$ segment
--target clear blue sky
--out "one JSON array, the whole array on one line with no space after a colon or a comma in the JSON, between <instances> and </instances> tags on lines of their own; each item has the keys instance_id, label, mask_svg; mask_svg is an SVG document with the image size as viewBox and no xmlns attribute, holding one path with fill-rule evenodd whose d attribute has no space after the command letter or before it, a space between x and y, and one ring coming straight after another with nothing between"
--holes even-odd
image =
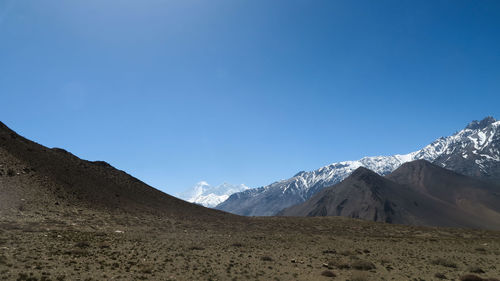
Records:
<instances>
[{"instance_id":1,"label":"clear blue sky","mask_svg":"<svg viewBox=\"0 0 500 281\"><path fill-rule=\"evenodd\" d=\"M227 182L257 187L291 176L300 170L311 170L336 161L357 159L364 156L404 153L419 149L436 138L460 130L471 120L491 115L500 119L500 1L349 1L235 0L219 1L113 1L97 0L75 1L36 1L0 0L0 83L1 121L25 136L49 147L62 147L85 159L104 160L162 190L174 194L204 179L212 184Z\"/></svg>"}]
</instances>

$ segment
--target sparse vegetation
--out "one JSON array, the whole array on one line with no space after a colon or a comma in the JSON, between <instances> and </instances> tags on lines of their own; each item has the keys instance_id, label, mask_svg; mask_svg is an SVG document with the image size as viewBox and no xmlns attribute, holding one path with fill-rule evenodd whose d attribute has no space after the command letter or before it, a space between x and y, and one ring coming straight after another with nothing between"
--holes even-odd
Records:
<instances>
[{"instance_id":1,"label":"sparse vegetation","mask_svg":"<svg viewBox=\"0 0 500 281\"><path fill-rule=\"evenodd\" d=\"M77 243L76 242L75 247L81 248L84 249L82 248L86 248L90 247L90 246L89 242L85 241L81 241Z\"/></svg>"},{"instance_id":2,"label":"sparse vegetation","mask_svg":"<svg viewBox=\"0 0 500 281\"><path fill-rule=\"evenodd\" d=\"M133 226L108 227L108 231L101 227L113 223L110 219L98 227L94 226L79 230L56 230L58 222L53 225L21 224L0 224L0 280L16 280L19 273L27 274L22 277L55 280L64 274L63 280L109 280L113 277L118 280L129 278L133 280L234 280L296 280L345 280L356 281L379 280L397 280L403 274L411 280L459 280L463 272L454 269L443 271L443 262L432 263L433 258L416 258L407 255L408 251L418 251L423 256L435 251L436 243L421 243L409 235L404 237L400 231L406 227L381 224L362 223L335 218L326 218L337 223L329 229L327 236L315 235L311 240L311 234L315 232L315 226L325 221L313 219L301 222L270 218L254 218L255 224L264 222L254 229L241 224L246 231L229 236L219 229L200 230L199 225L176 224L177 229L166 231L144 231L142 222L132 221ZM493 273L497 257L470 250L463 256L443 256L444 260L458 259L465 264L480 264L482 270ZM478 239L474 232L467 238L463 238L459 230L447 230L448 239L440 240L439 249L445 252L456 252L467 241ZM352 247L352 253L370 247L369 255L361 254L345 256L339 253L324 253L326 244L329 251L333 248ZM500 249L500 238L498 232L476 232L489 241L491 249ZM399 239L371 237L372 233L385 233L393 237L399 235ZM287 232L276 232L274 227L278 222ZM323 272L332 272L336 277L322 275ZM418 271L418 267L428 269L429 273ZM332 242L329 235L334 235L339 240ZM115 234L116 229L125 230L122 234ZM379 264L384 264L385 269L377 270ZM395 270L385 270L389 263ZM150 219L147 224L156 224L156 220ZM471 266L466 270L478 270ZM42 271L51 274L42 276ZM410 239L415 244L407 244ZM2 272L2 267L10 269ZM438 237L437 233L429 232ZM273 252L268 252L272 246Z\"/></svg>"},{"instance_id":3,"label":"sparse vegetation","mask_svg":"<svg viewBox=\"0 0 500 281\"><path fill-rule=\"evenodd\" d=\"M352 251L348 250L344 250L340 252L340 255L347 256L353 256L357 255Z\"/></svg>"},{"instance_id":4,"label":"sparse vegetation","mask_svg":"<svg viewBox=\"0 0 500 281\"><path fill-rule=\"evenodd\" d=\"M351 281L369 281L370 279L369 277L366 273L354 272L350 280Z\"/></svg>"},{"instance_id":5,"label":"sparse vegetation","mask_svg":"<svg viewBox=\"0 0 500 281\"><path fill-rule=\"evenodd\" d=\"M338 268L339 269L347 269L351 268L351 264L343 260L333 260L328 263L329 266Z\"/></svg>"},{"instance_id":6,"label":"sparse vegetation","mask_svg":"<svg viewBox=\"0 0 500 281\"><path fill-rule=\"evenodd\" d=\"M153 265L149 264L141 264L137 267L139 267L139 272L145 274L150 274L152 273L154 268Z\"/></svg>"},{"instance_id":7,"label":"sparse vegetation","mask_svg":"<svg viewBox=\"0 0 500 281\"><path fill-rule=\"evenodd\" d=\"M333 272L329 270L326 270L322 272L321 275L327 277L336 277L336 274Z\"/></svg>"},{"instance_id":8,"label":"sparse vegetation","mask_svg":"<svg viewBox=\"0 0 500 281\"><path fill-rule=\"evenodd\" d=\"M460 281L483 281L484 279L476 275L468 274L460 277Z\"/></svg>"},{"instance_id":9,"label":"sparse vegetation","mask_svg":"<svg viewBox=\"0 0 500 281\"><path fill-rule=\"evenodd\" d=\"M457 268L457 264L454 262L450 260L443 258L437 258L433 260L430 262L434 265L438 265L451 268Z\"/></svg>"},{"instance_id":10,"label":"sparse vegetation","mask_svg":"<svg viewBox=\"0 0 500 281\"><path fill-rule=\"evenodd\" d=\"M442 273L435 273L434 276L435 277L439 279L447 279L446 275Z\"/></svg>"},{"instance_id":11,"label":"sparse vegetation","mask_svg":"<svg viewBox=\"0 0 500 281\"><path fill-rule=\"evenodd\" d=\"M356 260L358 261L354 261L351 265L351 267L357 270L371 270L376 268L374 264L372 262L361 260Z\"/></svg>"},{"instance_id":12,"label":"sparse vegetation","mask_svg":"<svg viewBox=\"0 0 500 281\"><path fill-rule=\"evenodd\" d=\"M269 256L264 256L260 258L262 259L260 260L265 261L273 261L273 258Z\"/></svg>"},{"instance_id":13,"label":"sparse vegetation","mask_svg":"<svg viewBox=\"0 0 500 281\"><path fill-rule=\"evenodd\" d=\"M474 273L479 273L477 274L485 273L485 271L479 267L477 266L473 266L468 268L469 272Z\"/></svg>"},{"instance_id":14,"label":"sparse vegetation","mask_svg":"<svg viewBox=\"0 0 500 281\"><path fill-rule=\"evenodd\" d=\"M65 254L72 256L79 257L84 256L88 256L89 254L90 253L86 250L82 249L70 249L72 250L65 251Z\"/></svg>"},{"instance_id":15,"label":"sparse vegetation","mask_svg":"<svg viewBox=\"0 0 500 281\"><path fill-rule=\"evenodd\" d=\"M15 171L11 168L10 167L7 171L7 175L10 177L13 177L15 175Z\"/></svg>"}]
</instances>

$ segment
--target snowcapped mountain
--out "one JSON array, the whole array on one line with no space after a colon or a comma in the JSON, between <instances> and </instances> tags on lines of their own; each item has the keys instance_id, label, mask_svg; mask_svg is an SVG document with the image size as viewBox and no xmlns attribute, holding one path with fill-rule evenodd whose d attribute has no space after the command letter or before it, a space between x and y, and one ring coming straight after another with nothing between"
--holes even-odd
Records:
<instances>
[{"instance_id":1,"label":"snowcapped mountain","mask_svg":"<svg viewBox=\"0 0 500 281\"><path fill-rule=\"evenodd\" d=\"M383 175L389 174L404 163L416 160L423 159L460 173L493 181L500 181L500 122L491 117L487 117L481 121L473 121L463 130L451 136L439 138L422 149L408 154L401 155L366 157L356 161L347 161L335 163L309 172L300 172L292 178L273 183L267 186L235 193L215 208L240 215L259 216L273 215L287 207L304 202L317 192L326 187L331 186L343 180L359 167L364 167Z\"/></svg>"},{"instance_id":2,"label":"snowcapped mountain","mask_svg":"<svg viewBox=\"0 0 500 281\"><path fill-rule=\"evenodd\" d=\"M459 173L483 179L491 182L500 183L500 122L491 117L487 117L481 121L473 121L463 130L450 137L446 138L442 141L445 148L441 154L434 160L434 163L441 166Z\"/></svg>"},{"instance_id":3,"label":"snowcapped mountain","mask_svg":"<svg viewBox=\"0 0 500 281\"><path fill-rule=\"evenodd\" d=\"M227 199L231 194L249 189L250 188L243 184L237 185L233 185L226 183L216 186L210 186L206 181L201 181L194 186L190 189L180 194L179 193L179 197L187 201L192 203L196 203L202 205L206 207L214 207Z\"/></svg>"}]
</instances>

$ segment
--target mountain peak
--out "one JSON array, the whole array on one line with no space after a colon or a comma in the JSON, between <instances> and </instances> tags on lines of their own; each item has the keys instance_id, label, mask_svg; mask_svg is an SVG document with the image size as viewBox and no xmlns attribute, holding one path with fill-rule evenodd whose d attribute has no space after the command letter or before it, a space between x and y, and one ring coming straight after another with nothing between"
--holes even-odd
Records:
<instances>
[{"instance_id":1,"label":"mountain peak","mask_svg":"<svg viewBox=\"0 0 500 281\"><path fill-rule=\"evenodd\" d=\"M416 160L404 163L399 167L409 167L413 166L424 167L437 167L437 166L428 161L424 159L418 159Z\"/></svg>"},{"instance_id":2,"label":"mountain peak","mask_svg":"<svg viewBox=\"0 0 500 281\"><path fill-rule=\"evenodd\" d=\"M358 167L357 169L353 171L351 175L355 177L357 177L366 174L376 174L376 173L369 169L365 167L361 166L362 167Z\"/></svg>"},{"instance_id":3,"label":"mountain peak","mask_svg":"<svg viewBox=\"0 0 500 281\"><path fill-rule=\"evenodd\" d=\"M380 178L381 176L375 172L367 168L361 166L354 171L352 173L348 178L359 180L367 182L371 182L376 179Z\"/></svg>"},{"instance_id":4,"label":"mountain peak","mask_svg":"<svg viewBox=\"0 0 500 281\"><path fill-rule=\"evenodd\" d=\"M495 123L497 120L491 116L488 116L480 121L474 120L467 125L465 129L469 129L473 130L477 129L481 129L485 128L493 123Z\"/></svg>"},{"instance_id":5,"label":"mountain peak","mask_svg":"<svg viewBox=\"0 0 500 281\"><path fill-rule=\"evenodd\" d=\"M409 184L419 186L422 180L427 177L439 175L438 178L456 177L460 178L464 176L452 171L434 164L428 161L424 160L417 160L409 162L403 164L398 168L390 174L385 177L389 179L401 184Z\"/></svg>"},{"instance_id":6,"label":"mountain peak","mask_svg":"<svg viewBox=\"0 0 500 281\"><path fill-rule=\"evenodd\" d=\"M202 205L206 207L214 207L220 203L224 201L231 195L237 192L241 192L250 188L243 184L235 185L225 182L217 186L213 186L209 184L205 181L200 181L193 187L188 189L181 193L177 195L181 198L189 202L198 204Z\"/></svg>"},{"instance_id":7,"label":"mountain peak","mask_svg":"<svg viewBox=\"0 0 500 281\"><path fill-rule=\"evenodd\" d=\"M389 179L391 176L398 175L403 173L405 174L409 172L407 171L418 170L445 170L445 168L440 167L426 160L420 159L404 163L394 171L390 174L388 175Z\"/></svg>"}]
</instances>

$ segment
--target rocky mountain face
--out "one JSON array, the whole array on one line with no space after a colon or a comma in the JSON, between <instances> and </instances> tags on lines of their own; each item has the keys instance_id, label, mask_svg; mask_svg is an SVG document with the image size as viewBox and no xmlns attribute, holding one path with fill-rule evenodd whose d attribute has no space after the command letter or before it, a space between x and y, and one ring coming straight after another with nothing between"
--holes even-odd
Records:
<instances>
[{"instance_id":1,"label":"rocky mountain face","mask_svg":"<svg viewBox=\"0 0 500 281\"><path fill-rule=\"evenodd\" d=\"M452 136L441 140L447 148L439 156L434 159L434 163L438 165L462 174L480 178L490 182L500 182L500 122L491 117L488 117L479 122L475 120L471 123L463 130Z\"/></svg>"},{"instance_id":2,"label":"rocky mountain face","mask_svg":"<svg viewBox=\"0 0 500 281\"><path fill-rule=\"evenodd\" d=\"M500 182L500 122L491 117L487 117L481 121L473 121L464 129L451 136L439 138L422 149L411 153L402 155L367 157L354 161L347 161L335 163L310 172L300 172L291 178L270 184L270 185L233 194L225 201L218 205L217 209L241 215L254 216L264 216L273 215L285 208L301 203L308 199L314 194L326 187L334 185L343 180L359 167L365 167L381 175L389 174L404 163L421 159L429 161L446 168L464 174L480 178L492 182Z\"/></svg>"},{"instance_id":3,"label":"rocky mountain face","mask_svg":"<svg viewBox=\"0 0 500 281\"><path fill-rule=\"evenodd\" d=\"M243 184L236 185L225 183L216 186L212 186L205 181L201 181L193 187L178 195L178 197L192 203L195 203L207 207L214 207L226 200L232 194L237 192L241 192L250 188Z\"/></svg>"},{"instance_id":4,"label":"rocky mountain face","mask_svg":"<svg viewBox=\"0 0 500 281\"><path fill-rule=\"evenodd\" d=\"M500 186L489 183L453 172L423 160L416 160L403 165L392 173L384 177L361 166L342 182L322 190L303 203L284 209L278 215L289 216L342 216L382 222L416 225L464 227L496 229L500 229Z\"/></svg>"}]
</instances>

